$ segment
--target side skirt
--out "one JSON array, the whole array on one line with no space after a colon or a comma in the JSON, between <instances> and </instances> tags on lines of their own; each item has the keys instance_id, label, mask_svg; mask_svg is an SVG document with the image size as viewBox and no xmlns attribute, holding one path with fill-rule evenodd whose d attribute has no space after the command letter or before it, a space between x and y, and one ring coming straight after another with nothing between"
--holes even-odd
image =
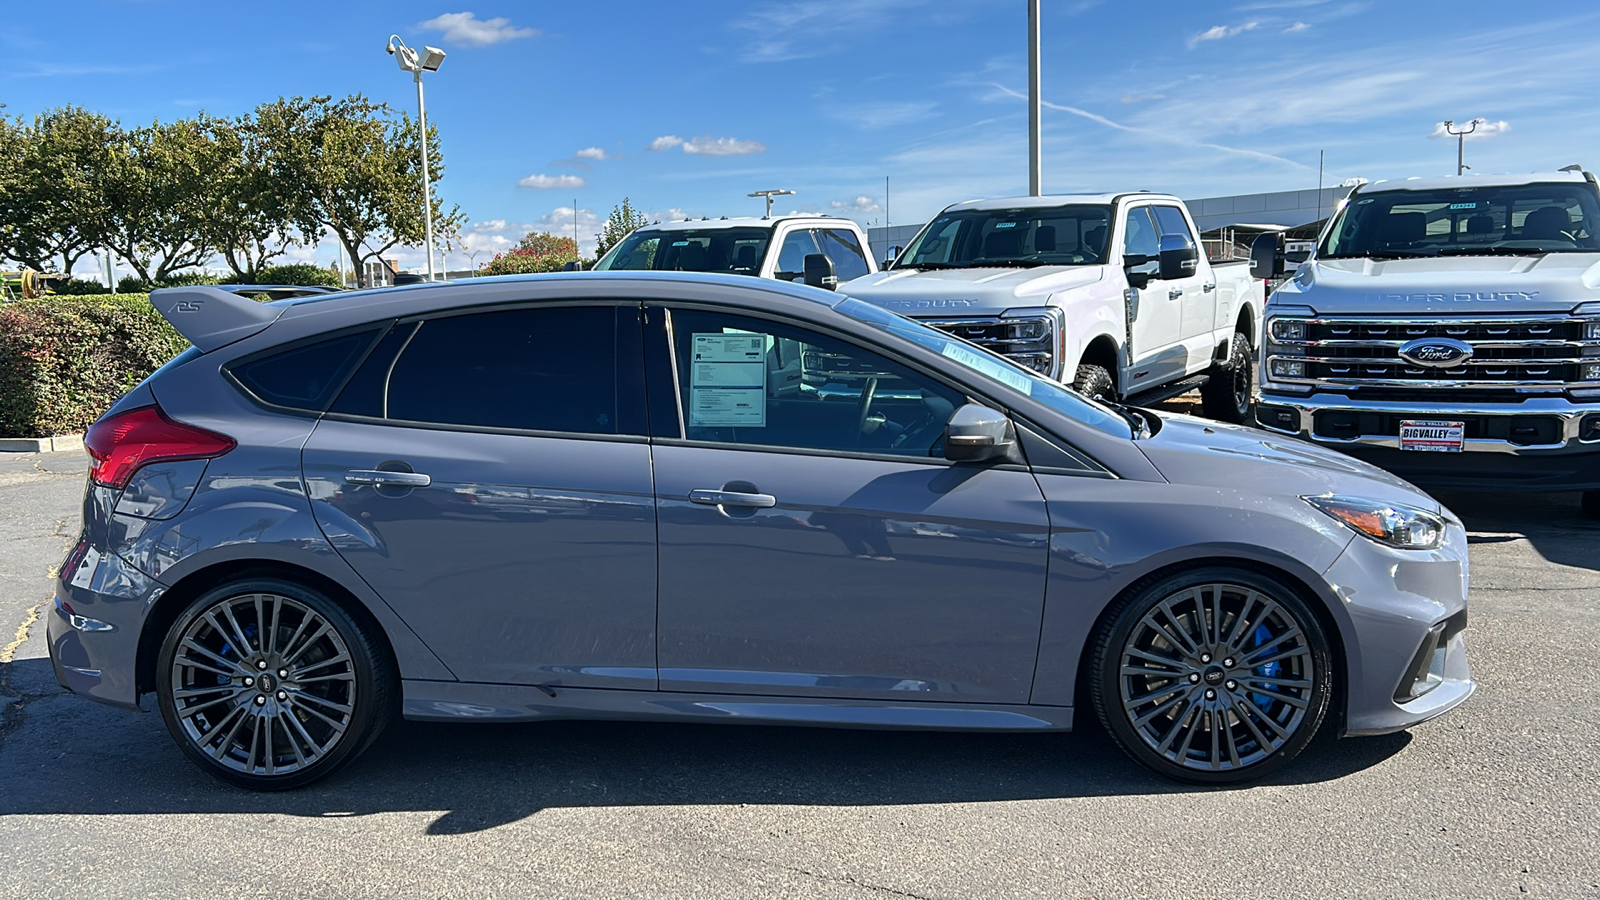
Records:
<instances>
[{"instance_id":1,"label":"side skirt","mask_svg":"<svg viewBox=\"0 0 1600 900\"><path fill-rule=\"evenodd\" d=\"M452 721L475 720L499 722L571 719L612 720L698 720L707 722L804 725L828 727L986 731L1063 731L1072 729L1073 708L1052 706L905 703L890 701L825 699L721 694L702 694L559 687L551 689L532 686L405 680L403 684L403 714L406 719L421 721Z\"/></svg>"}]
</instances>

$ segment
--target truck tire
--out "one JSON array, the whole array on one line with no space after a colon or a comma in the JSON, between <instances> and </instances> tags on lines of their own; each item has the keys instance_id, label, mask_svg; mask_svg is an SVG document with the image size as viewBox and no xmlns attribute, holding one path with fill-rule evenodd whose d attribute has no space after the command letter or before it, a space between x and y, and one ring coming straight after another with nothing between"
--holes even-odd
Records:
<instances>
[{"instance_id":1,"label":"truck tire","mask_svg":"<svg viewBox=\"0 0 1600 900\"><path fill-rule=\"evenodd\" d=\"M1584 518L1594 520L1600 520L1600 490L1584 491L1581 497L1581 511Z\"/></svg>"},{"instance_id":2,"label":"truck tire","mask_svg":"<svg viewBox=\"0 0 1600 900\"><path fill-rule=\"evenodd\" d=\"M1114 382L1109 372L1102 366L1091 364L1080 364L1077 369L1073 387L1081 394L1093 400L1108 402L1117 401Z\"/></svg>"},{"instance_id":3,"label":"truck tire","mask_svg":"<svg viewBox=\"0 0 1600 900\"><path fill-rule=\"evenodd\" d=\"M1211 379L1200 388L1203 414L1208 418L1236 424L1252 423L1254 359L1249 339L1242 333L1236 333L1232 337L1228 361L1213 366L1209 374Z\"/></svg>"}]
</instances>

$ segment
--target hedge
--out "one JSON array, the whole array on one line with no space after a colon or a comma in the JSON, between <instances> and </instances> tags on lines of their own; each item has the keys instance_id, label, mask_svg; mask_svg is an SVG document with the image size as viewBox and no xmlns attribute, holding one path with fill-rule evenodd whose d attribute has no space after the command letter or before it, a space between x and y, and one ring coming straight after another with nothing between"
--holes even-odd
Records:
<instances>
[{"instance_id":1,"label":"hedge","mask_svg":"<svg viewBox=\"0 0 1600 900\"><path fill-rule=\"evenodd\" d=\"M153 308L144 294L104 294L23 300L0 305L0 437L40 437L81 432L123 394L189 345Z\"/></svg>"}]
</instances>

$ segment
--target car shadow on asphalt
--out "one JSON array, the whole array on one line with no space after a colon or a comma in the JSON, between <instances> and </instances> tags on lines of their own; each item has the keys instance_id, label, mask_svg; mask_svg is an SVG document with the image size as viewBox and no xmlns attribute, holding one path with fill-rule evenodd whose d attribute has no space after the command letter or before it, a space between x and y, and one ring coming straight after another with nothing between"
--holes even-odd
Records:
<instances>
[{"instance_id":1,"label":"car shadow on asphalt","mask_svg":"<svg viewBox=\"0 0 1600 900\"><path fill-rule=\"evenodd\" d=\"M471 833L514 822L551 808L698 805L870 806L1185 794L1219 789L1174 783L1147 772L1125 757L1093 719L1071 734L1008 734L846 730L818 728L607 722L561 722L491 725L397 722L365 756L325 782L287 793L255 793L218 783L189 763L171 742L158 715L112 709L63 692L36 696L0 745L0 816L44 815L269 813L311 817L357 816L400 811L444 811L427 829L434 835ZM1289 785L1337 780L1380 764L1405 748L1412 738L1405 733L1374 738L1317 741L1286 769L1257 785ZM11 681L37 684L50 676L46 659L14 662Z\"/></svg>"},{"instance_id":2,"label":"car shadow on asphalt","mask_svg":"<svg viewBox=\"0 0 1600 900\"><path fill-rule=\"evenodd\" d=\"M1560 565L1600 571L1600 555L1594 551L1600 543L1600 522L1582 517L1579 493L1512 493L1439 491L1434 495L1461 518L1468 531L1470 544L1507 542L1525 538L1544 559Z\"/></svg>"}]
</instances>

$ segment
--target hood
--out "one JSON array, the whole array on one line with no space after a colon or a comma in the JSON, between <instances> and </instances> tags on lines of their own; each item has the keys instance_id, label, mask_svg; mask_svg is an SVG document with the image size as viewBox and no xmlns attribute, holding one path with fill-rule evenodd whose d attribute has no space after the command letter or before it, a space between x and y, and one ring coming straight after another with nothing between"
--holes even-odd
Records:
<instances>
[{"instance_id":1,"label":"hood","mask_svg":"<svg viewBox=\"0 0 1600 900\"><path fill-rule=\"evenodd\" d=\"M1600 299L1600 253L1553 253L1540 256L1437 257L1399 260L1344 259L1307 261L1273 296L1273 304L1308 305L1323 315L1362 314L1393 315L1486 315L1526 313L1566 313L1579 303Z\"/></svg>"},{"instance_id":2,"label":"hood","mask_svg":"<svg viewBox=\"0 0 1600 900\"><path fill-rule=\"evenodd\" d=\"M1439 514L1441 505L1420 489L1382 469L1332 450L1292 437L1187 416L1162 413L1163 426L1155 435L1137 442L1138 447L1166 479L1174 483L1238 490L1243 484L1261 493L1300 496L1331 494L1402 504Z\"/></svg>"},{"instance_id":3,"label":"hood","mask_svg":"<svg viewBox=\"0 0 1600 900\"><path fill-rule=\"evenodd\" d=\"M925 271L901 269L867 275L849 282L840 291L857 299L906 315L988 315L1019 307L1035 307L1048 305L1051 295L1093 284L1104 277L1105 266L1046 266L1033 268L980 268Z\"/></svg>"}]
</instances>

